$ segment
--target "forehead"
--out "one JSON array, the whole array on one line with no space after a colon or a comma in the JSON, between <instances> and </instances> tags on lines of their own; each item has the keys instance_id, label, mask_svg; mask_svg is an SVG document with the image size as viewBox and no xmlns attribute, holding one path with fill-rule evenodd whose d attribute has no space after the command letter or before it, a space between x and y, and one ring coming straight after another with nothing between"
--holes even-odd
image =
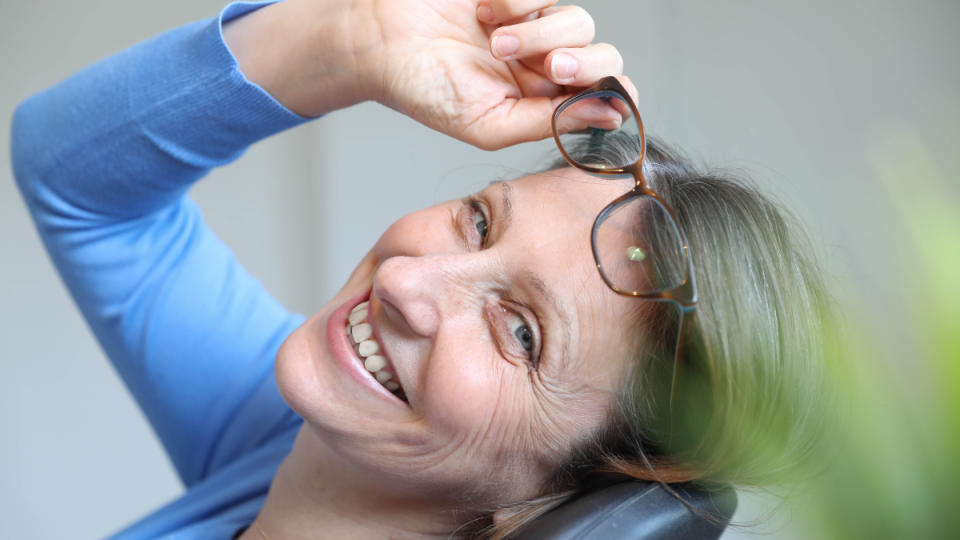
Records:
<instances>
[{"instance_id":1,"label":"forehead","mask_svg":"<svg viewBox=\"0 0 960 540\"><path fill-rule=\"evenodd\" d=\"M505 254L505 264L536 276L554 297L559 317L567 321L553 321L552 330L566 322L569 335L565 336L566 355L570 360L563 370L567 376L578 374L579 382L605 387L618 372L620 363L611 361L615 351L626 351L632 341L624 330L632 319L629 315L638 307L637 300L617 295L605 285L597 271L591 249L590 235L594 219L605 206L632 187L633 180L598 178L571 168L565 168L524 177L507 182L491 185L486 191L500 207L510 204L511 227L500 241ZM595 380L586 380L583 373L595 374ZM553 355L555 362L559 352L554 348Z\"/></svg>"}]
</instances>

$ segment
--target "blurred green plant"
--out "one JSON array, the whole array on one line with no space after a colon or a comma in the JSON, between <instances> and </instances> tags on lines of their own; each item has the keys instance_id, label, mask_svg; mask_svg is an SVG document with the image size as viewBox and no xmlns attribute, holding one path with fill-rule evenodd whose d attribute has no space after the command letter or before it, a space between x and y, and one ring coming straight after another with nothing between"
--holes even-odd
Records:
<instances>
[{"instance_id":1,"label":"blurred green plant","mask_svg":"<svg viewBox=\"0 0 960 540\"><path fill-rule=\"evenodd\" d=\"M919 138L902 131L871 155L873 167L891 202L909 254L893 258L907 302L900 308L907 325L897 336L882 335L879 323L863 305L844 305L842 319L827 325L827 375L836 394L837 414L832 417L815 477L800 499L800 527L813 538L834 539L921 539L960 538L960 376L960 198ZM908 340L905 347L890 347L891 340Z\"/></svg>"}]
</instances>

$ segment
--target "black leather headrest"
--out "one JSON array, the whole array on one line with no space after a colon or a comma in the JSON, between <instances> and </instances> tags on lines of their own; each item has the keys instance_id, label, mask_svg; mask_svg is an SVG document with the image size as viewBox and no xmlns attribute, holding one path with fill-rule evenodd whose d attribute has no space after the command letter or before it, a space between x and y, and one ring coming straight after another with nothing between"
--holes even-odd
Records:
<instances>
[{"instance_id":1,"label":"black leather headrest","mask_svg":"<svg viewBox=\"0 0 960 540\"><path fill-rule=\"evenodd\" d=\"M632 539L655 540L675 539L680 540L715 539L719 537L736 509L737 499L735 491L728 486L707 489L687 484L670 486L688 503L715 519L709 520L696 514L657 483L637 481L625 481L590 489L539 518L523 529L517 537L524 540L589 540Z\"/></svg>"}]
</instances>

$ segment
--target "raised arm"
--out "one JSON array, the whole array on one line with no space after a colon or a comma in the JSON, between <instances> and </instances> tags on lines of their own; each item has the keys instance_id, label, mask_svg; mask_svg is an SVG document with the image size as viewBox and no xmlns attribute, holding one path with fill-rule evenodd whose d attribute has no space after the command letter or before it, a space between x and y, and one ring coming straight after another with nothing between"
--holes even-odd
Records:
<instances>
[{"instance_id":1,"label":"raised arm","mask_svg":"<svg viewBox=\"0 0 960 540\"><path fill-rule=\"evenodd\" d=\"M41 236L63 280L110 359L154 427L184 482L189 485L245 452L294 418L273 387L272 360L280 341L300 322L272 299L207 228L197 207L183 193L210 169L236 159L251 143L304 121L243 77L221 36L220 17L174 30L102 61L23 102L13 119L12 148L14 173ZM227 7L221 16L226 21L255 8L240 4Z\"/></svg>"},{"instance_id":2,"label":"raised arm","mask_svg":"<svg viewBox=\"0 0 960 540\"><path fill-rule=\"evenodd\" d=\"M238 457L277 430L296 421L273 387L272 360L278 345L301 319L285 312L242 267L204 224L197 207L183 194L208 170L237 158L249 144L310 118L363 100L376 100L442 132L486 149L549 136L550 116L555 105L576 89L622 69L619 53L609 45L593 44L593 22L582 8L554 7L555 0L291 0L252 11L263 4L233 4L216 19L179 28L107 59L26 100L15 113L12 138L15 175L50 255L93 331L150 420L187 485Z\"/></svg>"}]
</instances>

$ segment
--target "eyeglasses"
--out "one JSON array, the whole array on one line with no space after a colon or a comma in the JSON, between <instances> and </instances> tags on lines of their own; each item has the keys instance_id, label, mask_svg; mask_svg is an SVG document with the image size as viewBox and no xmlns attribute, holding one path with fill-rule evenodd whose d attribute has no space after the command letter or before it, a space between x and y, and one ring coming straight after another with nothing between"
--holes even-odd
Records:
<instances>
[{"instance_id":1,"label":"eyeglasses","mask_svg":"<svg viewBox=\"0 0 960 540\"><path fill-rule=\"evenodd\" d=\"M642 121L633 101L616 77L606 77L560 104L554 112L552 123L553 135L562 154L570 165L596 175L632 175L635 181L633 189L608 204L595 219L591 233L592 250L597 267L604 282L616 293L647 300L672 303L679 307L681 314L677 330L670 396L671 412L678 376L677 367L692 324L698 295L688 243L672 209L665 200L648 186L642 168L646 145Z\"/></svg>"}]
</instances>

